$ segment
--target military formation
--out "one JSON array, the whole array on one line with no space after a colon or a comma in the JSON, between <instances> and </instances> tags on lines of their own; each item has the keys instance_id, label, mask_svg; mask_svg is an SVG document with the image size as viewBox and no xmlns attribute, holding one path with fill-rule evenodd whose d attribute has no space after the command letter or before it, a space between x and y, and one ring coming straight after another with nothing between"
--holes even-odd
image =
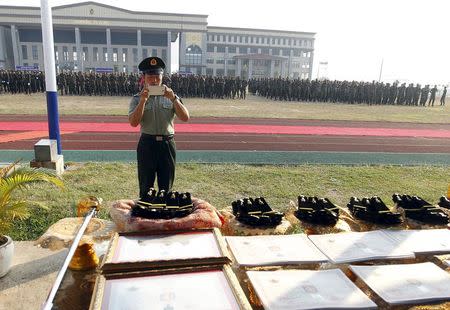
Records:
<instances>
[{"instance_id":1,"label":"military formation","mask_svg":"<svg viewBox=\"0 0 450 310\"><path fill-rule=\"evenodd\" d=\"M342 81L275 78L264 78L247 80L237 77L217 77L197 75L187 75L174 74L163 76L163 83L170 87L183 98L246 99L247 90L254 95L262 96L272 100L314 102L323 102L357 104L405 105L414 106L434 106L438 90L436 85L432 87L428 85L423 87L419 84L407 84L370 82ZM57 74L57 87L60 95L94 96L131 96L139 91L142 87L141 75L134 73L115 73L75 72L68 71ZM12 94L23 93L28 94L45 91L45 77L42 71L24 71L0 70L0 93L8 93ZM444 106L447 90L445 87L441 92L440 105Z\"/></svg>"},{"instance_id":2,"label":"military formation","mask_svg":"<svg viewBox=\"0 0 450 310\"><path fill-rule=\"evenodd\" d=\"M431 87L427 85L423 87L419 84L409 84L407 87L406 84L390 83L369 82L317 80L272 78L265 78L261 79L251 79L249 82L249 92L253 94L265 97L272 100L314 102L329 102L334 103L396 105L423 106L434 106L437 92L437 86ZM440 105L445 105L446 88L443 89Z\"/></svg>"},{"instance_id":3,"label":"military formation","mask_svg":"<svg viewBox=\"0 0 450 310\"><path fill-rule=\"evenodd\" d=\"M142 80L139 74L114 73L74 72L61 72L56 76L58 93L63 96L69 95L84 96L130 96L137 93L142 87ZM218 77L191 75L185 76L177 74L163 76L163 83L172 88L174 92L185 98L192 97L218 99L245 99L248 83L245 79L226 77ZM45 91L45 77L43 72L37 71L22 71L0 70L0 80L1 82L0 93L9 93L13 94L22 93L28 94Z\"/></svg>"},{"instance_id":4,"label":"military formation","mask_svg":"<svg viewBox=\"0 0 450 310\"><path fill-rule=\"evenodd\" d=\"M14 94L23 93L28 94L45 91L45 77L43 72L37 71L20 71L4 70L0 70L0 93L7 93Z\"/></svg>"}]
</instances>

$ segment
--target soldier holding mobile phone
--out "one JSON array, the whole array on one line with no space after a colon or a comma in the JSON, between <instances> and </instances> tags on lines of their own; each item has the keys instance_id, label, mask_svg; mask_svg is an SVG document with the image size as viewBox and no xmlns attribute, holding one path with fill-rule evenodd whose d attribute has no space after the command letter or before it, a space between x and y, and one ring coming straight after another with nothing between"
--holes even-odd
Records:
<instances>
[{"instance_id":1,"label":"soldier holding mobile phone","mask_svg":"<svg viewBox=\"0 0 450 310\"><path fill-rule=\"evenodd\" d=\"M140 198L144 198L149 189L154 186L155 178L157 181L159 190L163 189L167 191L171 190L175 175L176 153L176 147L173 139L174 135L174 119L176 115L182 121L187 122L189 119L189 113L187 109L183 104L181 99L174 93L172 89L162 84L162 79L165 66L163 60L157 57L150 57L143 60L138 67L143 74L144 84L142 90L131 99L128 116L130 125L134 127L140 126L141 136L137 148L137 158Z\"/></svg>"}]
</instances>

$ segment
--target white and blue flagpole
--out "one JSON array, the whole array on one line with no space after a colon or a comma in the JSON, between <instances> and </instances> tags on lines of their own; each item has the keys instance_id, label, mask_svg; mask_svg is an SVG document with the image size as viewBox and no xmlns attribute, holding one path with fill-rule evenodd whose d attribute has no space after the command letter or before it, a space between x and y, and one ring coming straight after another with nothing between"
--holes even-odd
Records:
<instances>
[{"instance_id":1,"label":"white and blue flagpole","mask_svg":"<svg viewBox=\"0 0 450 310\"><path fill-rule=\"evenodd\" d=\"M48 118L49 138L57 141L57 146L58 154L61 155L62 151L60 135L58 107L57 94L56 75L54 53L53 29L51 8L49 4L49 0L41 0L41 21L43 45L44 58L45 76L46 88L47 108Z\"/></svg>"}]
</instances>

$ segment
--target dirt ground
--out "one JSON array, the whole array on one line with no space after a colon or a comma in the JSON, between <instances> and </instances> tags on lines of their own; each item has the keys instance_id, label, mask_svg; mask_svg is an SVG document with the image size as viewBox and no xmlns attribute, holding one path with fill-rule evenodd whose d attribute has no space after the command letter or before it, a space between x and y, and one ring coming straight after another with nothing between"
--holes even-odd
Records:
<instances>
[{"instance_id":1,"label":"dirt ground","mask_svg":"<svg viewBox=\"0 0 450 310\"><path fill-rule=\"evenodd\" d=\"M282 118L305 119L332 120L377 121L423 123L450 123L450 102L445 106L423 107L367 105L336 104L328 103L314 103L274 101L259 97L249 95L246 100L231 100L188 98L182 100L188 108L192 117L240 117L263 118ZM127 115L130 98L126 97L109 97L69 96L58 96L59 114L64 115ZM0 97L0 114L46 114L46 103L45 94L21 95L2 95Z\"/></svg>"}]
</instances>

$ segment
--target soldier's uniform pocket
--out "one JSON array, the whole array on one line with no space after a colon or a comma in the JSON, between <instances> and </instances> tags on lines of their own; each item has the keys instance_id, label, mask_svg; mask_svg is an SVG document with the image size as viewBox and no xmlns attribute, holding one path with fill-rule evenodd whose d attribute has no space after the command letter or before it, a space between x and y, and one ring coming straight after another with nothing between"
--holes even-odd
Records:
<instances>
[{"instance_id":1,"label":"soldier's uniform pocket","mask_svg":"<svg viewBox=\"0 0 450 310\"><path fill-rule=\"evenodd\" d=\"M169 109L173 109L173 103L170 101L164 101L162 105L164 107L162 108Z\"/></svg>"}]
</instances>

